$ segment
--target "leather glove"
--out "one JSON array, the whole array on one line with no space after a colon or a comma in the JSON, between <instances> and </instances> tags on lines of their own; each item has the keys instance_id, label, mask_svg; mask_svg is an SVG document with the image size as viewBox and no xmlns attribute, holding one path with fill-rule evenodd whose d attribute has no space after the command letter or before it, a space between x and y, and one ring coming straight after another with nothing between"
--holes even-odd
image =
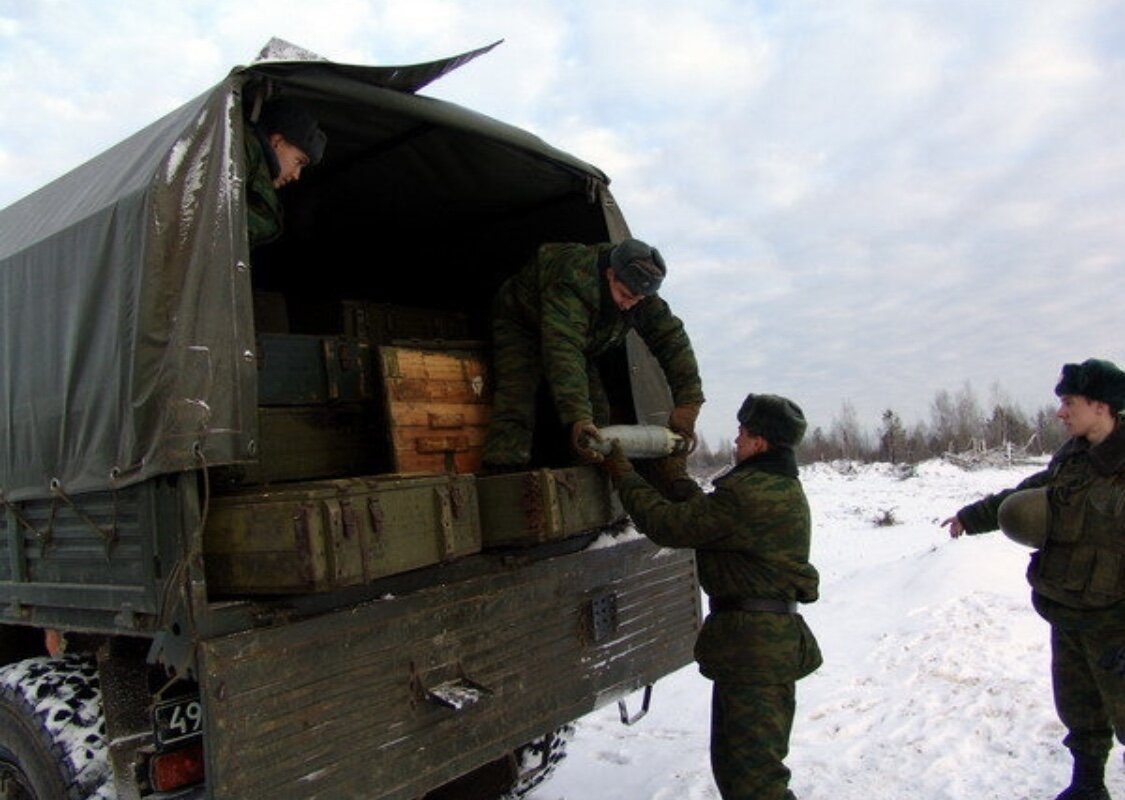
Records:
<instances>
[{"instance_id":1,"label":"leather glove","mask_svg":"<svg viewBox=\"0 0 1125 800\"><path fill-rule=\"evenodd\" d=\"M634 471L633 465L625 455L619 442L615 438L612 442L610 450L602 462L602 466L609 475L615 486L617 486L624 475Z\"/></svg>"},{"instance_id":2,"label":"leather glove","mask_svg":"<svg viewBox=\"0 0 1125 800\"><path fill-rule=\"evenodd\" d=\"M695 427L701 408L700 404L687 404L675 406L669 416L667 425L669 429L683 437L687 443L689 452L695 449L696 441Z\"/></svg>"},{"instance_id":3,"label":"leather glove","mask_svg":"<svg viewBox=\"0 0 1125 800\"><path fill-rule=\"evenodd\" d=\"M573 423L571 429L571 445L574 452L584 461L590 463L596 463L603 460L603 455L589 447L588 439L601 442L602 438L598 429L590 419L583 419Z\"/></svg>"},{"instance_id":4,"label":"leather glove","mask_svg":"<svg viewBox=\"0 0 1125 800\"><path fill-rule=\"evenodd\" d=\"M680 479L691 480L687 470L687 454L682 452L652 460L652 469L662 482L669 485Z\"/></svg>"},{"instance_id":5,"label":"leather glove","mask_svg":"<svg viewBox=\"0 0 1125 800\"><path fill-rule=\"evenodd\" d=\"M660 492L668 499L678 502L690 499L697 493L697 484L690 476L687 469L687 453L677 453L653 461L654 472L658 476Z\"/></svg>"},{"instance_id":6,"label":"leather glove","mask_svg":"<svg viewBox=\"0 0 1125 800\"><path fill-rule=\"evenodd\" d=\"M1098 666L1111 672L1121 677L1125 678L1125 645L1114 645L1103 651L1098 661Z\"/></svg>"}]
</instances>

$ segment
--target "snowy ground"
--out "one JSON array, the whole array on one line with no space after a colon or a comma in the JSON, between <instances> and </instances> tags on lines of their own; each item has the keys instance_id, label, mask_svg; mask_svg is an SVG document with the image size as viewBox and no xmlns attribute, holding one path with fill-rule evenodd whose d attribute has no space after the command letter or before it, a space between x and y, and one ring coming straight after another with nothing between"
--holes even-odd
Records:
<instances>
[{"instance_id":1,"label":"snowy ground","mask_svg":"<svg viewBox=\"0 0 1125 800\"><path fill-rule=\"evenodd\" d=\"M1017 482L1040 465L971 471L935 461L920 465L915 476L903 479L887 465L864 466L850 473L822 464L801 471L815 519L812 560L821 572L821 600L804 611L826 654L823 668L798 684L798 712L791 744L792 789L803 800L1051 800L1069 780L1070 759L1060 742L1064 731L1054 716L1049 680L1048 626L1031 610L1024 572L1029 551L998 533L952 541L938 523L968 501ZM690 666L657 683L650 714L634 728L621 726L614 706L584 718L555 777L535 793L534 800L705 800L719 797L710 777L707 749L710 684ZM1117 748L1107 770L1110 792L1125 799L1125 776ZM882 528L873 521L890 512L899 524Z\"/></svg>"}]
</instances>

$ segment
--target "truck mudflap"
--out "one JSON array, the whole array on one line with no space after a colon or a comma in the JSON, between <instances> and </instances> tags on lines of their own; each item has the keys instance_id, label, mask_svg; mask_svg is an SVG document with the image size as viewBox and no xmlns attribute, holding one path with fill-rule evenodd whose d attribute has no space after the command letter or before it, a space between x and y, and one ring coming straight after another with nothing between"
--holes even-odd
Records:
<instances>
[{"instance_id":1,"label":"truck mudflap","mask_svg":"<svg viewBox=\"0 0 1125 800\"><path fill-rule=\"evenodd\" d=\"M603 704L617 700L690 662L700 615L700 598L691 551L662 550L641 539L518 565L497 557L485 574L297 622L206 640L199 647L209 793L214 800L347 800L411 800Z\"/></svg>"}]
</instances>

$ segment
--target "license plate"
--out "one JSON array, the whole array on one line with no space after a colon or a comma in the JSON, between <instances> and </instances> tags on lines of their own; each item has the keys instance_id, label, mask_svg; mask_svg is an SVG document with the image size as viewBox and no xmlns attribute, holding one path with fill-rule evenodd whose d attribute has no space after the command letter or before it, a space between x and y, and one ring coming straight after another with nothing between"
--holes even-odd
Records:
<instances>
[{"instance_id":1,"label":"license plate","mask_svg":"<svg viewBox=\"0 0 1125 800\"><path fill-rule=\"evenodd\" d=\"M202 729L202 706L198 697L187 697L163 702L154 706L154 727L158 744L167 745L201 734Z\"/></svg>"}]
</instances>

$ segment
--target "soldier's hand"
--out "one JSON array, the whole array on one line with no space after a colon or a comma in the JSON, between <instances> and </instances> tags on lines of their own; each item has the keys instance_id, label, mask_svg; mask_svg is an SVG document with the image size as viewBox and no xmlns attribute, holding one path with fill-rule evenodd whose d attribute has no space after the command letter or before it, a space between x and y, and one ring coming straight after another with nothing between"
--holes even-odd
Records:
<instances>
[{"instance_id":1,"label":"soldier's hand","mask_svg":"<svg viewBox=\"0 0 1125 800\"><path fill-rule=\"evenodd\" d=\"M612 442L609 452L602 462L602 466L610 476L615 486L616 486L624 475L634 471L633 465L624 454L620 442L615 439Z\"/></svg>"},{"instance_id":2,"label":"soldier's hand","mask_svg":"<svg viewBox=\"0 0 1125 800\"><path fill-rule=\"evenodd\" d=\"M944 520L940 523L942 527L949 527L950 538L959 538L965 531L964 527L959 518L955 515Z\"/></svg>"},{"instance_id":3,"label":"soldier's hand","mask_svg":"<svg viewBox=\"0 0 1125 800\"><path fill-rule=\"evenodd\" d=\"M690 499L696 493L697 485L690 475L687 468L687 455L685 451L653 460L650 467L657 482L657 488L665 498L678 502Z\"/></svg>"},{"instance_id":4,"label":"soldier's hand","mask_svg":"<svg viewBox=\"0 0 1125 800\"><path fill-rule=\"evenodd\" d=\"M601 442L602 438L598 429L590 419L574 421L571 430L571 446L575 453L584 461L591 463L596 463L602 461L603 455L590 447L590 441Z\"/></svg>"},{"instance_id":5,"label":"soldier's hand","mask_svg":"<svg viewBox=\"0 0 1125 800\"><path fill-rule=\"evenodd\" d=\"M1098 661L1098 666L1119 676L1125 678L1125 645L1114 645L1103 651Z\"/></svg>"},{"instance_id":6,"label":"soldier's hand","mask_svg":"<svg viewBox=\"0 0 1125 800\"><path fill-rule=\"evenodd\" d=\"M696 441L695 426L701 409L700 404L683 404L675 407L670 414L667 423L669 429L683 437L687 443L689 452L695 449Z\"/></svg>"}]
</instances>

